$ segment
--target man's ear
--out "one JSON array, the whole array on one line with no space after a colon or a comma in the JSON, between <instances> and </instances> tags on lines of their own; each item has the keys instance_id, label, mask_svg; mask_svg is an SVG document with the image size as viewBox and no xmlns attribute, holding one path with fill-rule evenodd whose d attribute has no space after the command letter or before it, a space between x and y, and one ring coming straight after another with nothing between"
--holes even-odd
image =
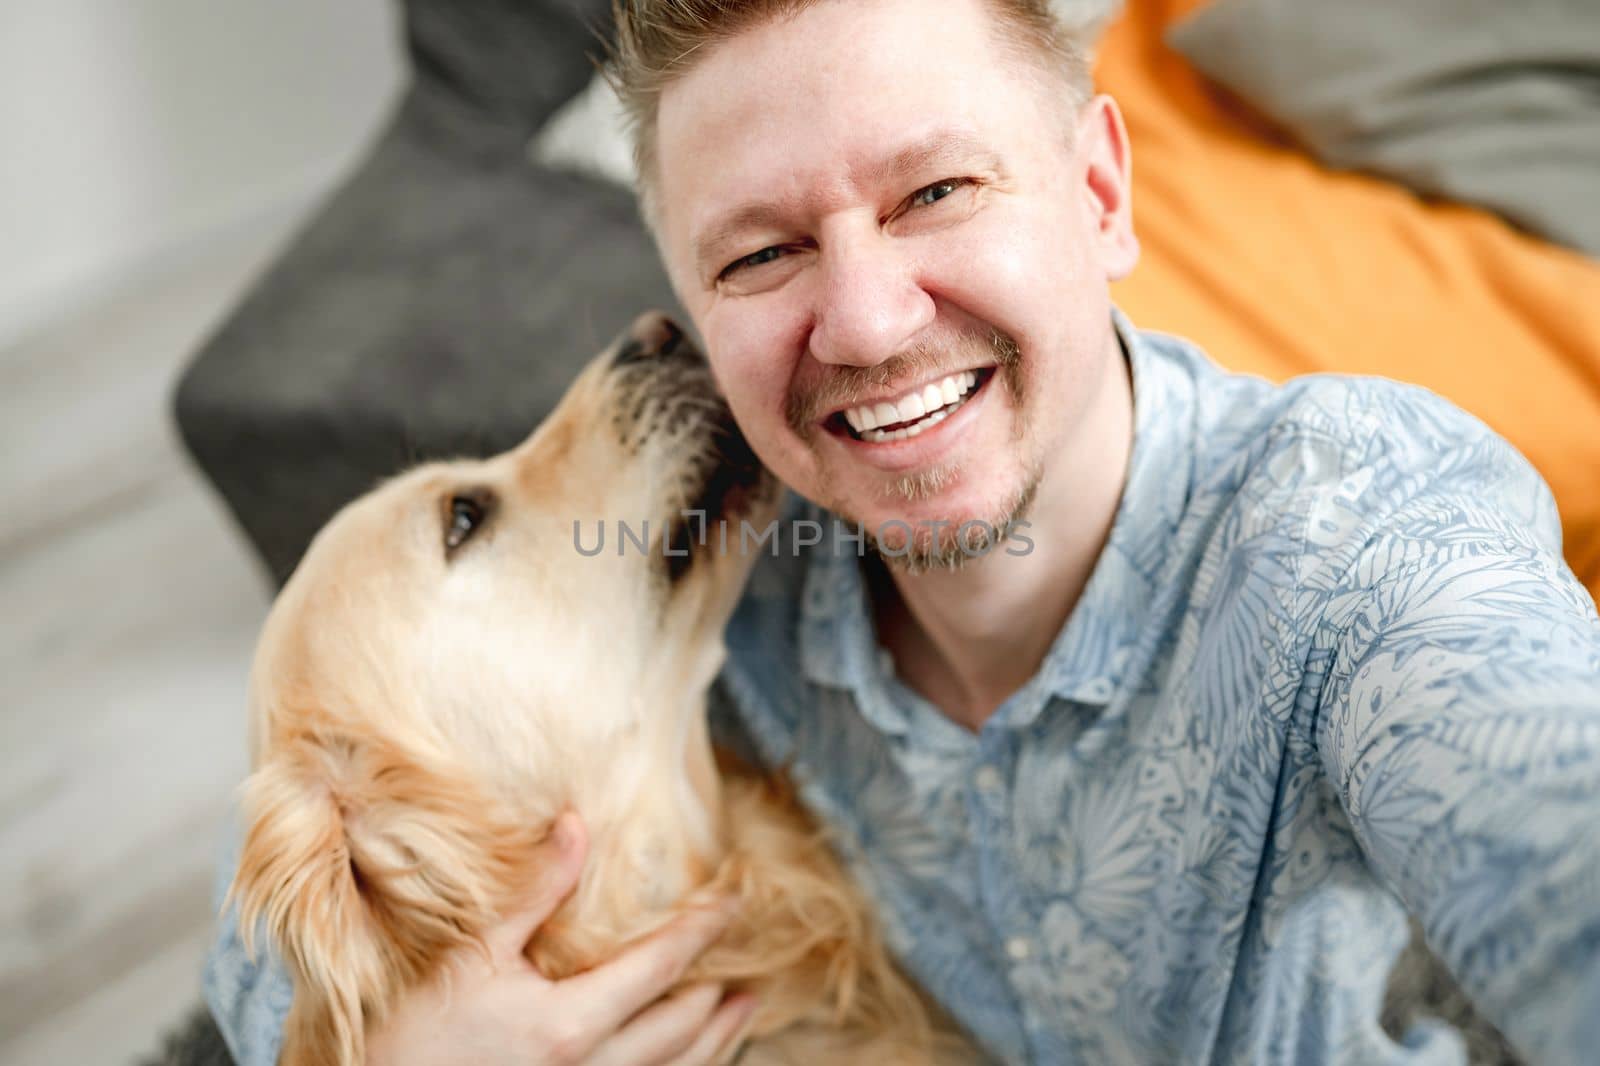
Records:
<instances>
[{"instance_id":1,"label":"man's ear","mask_svg":"<svg viewBox=\"0 0 1600 1066\"><path fill-rule=\"evenodd\" d=\"M1079 110L1075 144L1083 172L1082 191L1091 231L1096 237L1101 261L1108 281L1120 280L1131 272L1139 257L1139 244L1133 228L1132 205L1132 169L1131 148L1120 110L1111 97L1101 94L1088 101Z\"/></svg>"}]
</instances>

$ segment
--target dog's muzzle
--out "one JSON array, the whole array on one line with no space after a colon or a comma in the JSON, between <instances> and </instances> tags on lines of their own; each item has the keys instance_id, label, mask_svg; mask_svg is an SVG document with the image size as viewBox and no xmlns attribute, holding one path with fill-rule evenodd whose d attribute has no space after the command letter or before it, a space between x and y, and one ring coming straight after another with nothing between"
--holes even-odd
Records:
<instances>
[{"instance_id":1,"label":"dog's muzzle","mask_svg":"<svg viewBox=\"0 0 1600 1066\"><path fill-rule=\"evenodd\" d=\"M621 410L624 439L635 446L657 433L684 441L681 510L673 517L666 541L669 550L664 555L668 576L676 582L710 548L710 529L718 522L734 520L752 511L755 501L770 491L769 476L736 424L727 404L717 392L706 357L677 324L664 314L652 311L639 316L620 340L610 368L623 380Z\"/></svg>"}]
</instances>

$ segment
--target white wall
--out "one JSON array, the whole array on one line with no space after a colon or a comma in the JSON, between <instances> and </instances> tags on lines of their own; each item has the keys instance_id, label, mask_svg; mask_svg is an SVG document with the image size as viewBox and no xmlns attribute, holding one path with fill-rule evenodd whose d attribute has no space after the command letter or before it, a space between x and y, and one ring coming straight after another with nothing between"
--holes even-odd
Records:
<instances>
[{"instance_id":1,"label":"white wall","mask_svg":"<svg viewBox=\"0 0 1600 1066\"><path fill-rule=\"evenodd\" d=\"M201 957L210 939L212 867L234 791L245 770L245 689L252 646L265 608L261 574L213 495L184 458L170 417L173 376L302 214L360 154L383 119L402 75L390 0L0 0L0 497L13 502L0 524L0 817L0 1057L7 1066L120 1066L157 1048L157 1034L198 1001Z\"/></svg>"},{"instance_id":2,"label":"white wall","mask_svg":"<svg viewBox=\"0 0 1600 1066\"><path fill-rule=\"evenodd\" d=\"M0 346L266 213L278 212L321 193L358 156L385 115L403 76L396 13L388 0L0 0Z\"/></svg>"}]
</instances>

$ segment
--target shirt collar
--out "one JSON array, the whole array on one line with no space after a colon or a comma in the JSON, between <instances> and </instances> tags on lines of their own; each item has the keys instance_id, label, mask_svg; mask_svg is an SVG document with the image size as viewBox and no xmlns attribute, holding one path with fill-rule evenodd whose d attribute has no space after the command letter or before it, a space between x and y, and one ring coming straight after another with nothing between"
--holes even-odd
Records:
<instances>
[{"instance_id":1,"label":"shirt collar","mask_svg":"<svg viewBox=\"0 0 1600 1066\"><path fill-rule=\"evenodd\" d=\"M1193 382L1180 363L1164 354L1117 309L1112 319L1130 366L1134 403L1134 440L1126 482L1108 540L1066 625L1052 644L1036 676L1002 705L992 722L1016 728L1033 721L1052 697L1100 706L1107 704L1122 685L1127 667L1155 607L1161 574L1189 495L1195 451ZM830 530L811 554L802 598L799 636L802 667L810 681L855 692L863 715L879 730L904 733L909 723L906 706L890 696L885 665L871 618L859 558L847 541L843 551ZM808 516L828 527L834 519L817 508Z\"/></svg>"}]
</instances>

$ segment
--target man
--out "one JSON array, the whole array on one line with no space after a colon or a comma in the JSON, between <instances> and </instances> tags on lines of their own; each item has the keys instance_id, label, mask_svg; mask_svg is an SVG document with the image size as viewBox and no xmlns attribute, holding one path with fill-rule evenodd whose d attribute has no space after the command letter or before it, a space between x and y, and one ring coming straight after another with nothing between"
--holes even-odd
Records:
<instances>
[{"instance_id":1,"label":"man","mask_svg":"<svg viewBox=\"0 0 1600 1066\"><path fill-rule=\"evenodd\" d=\"M1111 308L1106 284L1134 268L1129 145L1114 102L1088 96L1079 58L1037 0L792 0L780 3L632 0L620 8L619 80L639 123L642 197L668 269L743 430L768 466L801 496L869 531L880 552L863 563L833 535L804 555L763 561L729 631L729 728L763 762L787 762L879 905L901 960L987 1050L1007 1062L1453 1062L1460 1052L1449 1032L1417 1028L1401 1046L1378 1028L1385 975L1406 939L1407 910L1483 1010L1536 1060L1578 1061L1600 1038L1600 618L1562 561L1550 494L1525 462L1481 425L1428 394L1383 382L1321 378L1281 388L1221 372L1182 340L1139 332ZM550 878L496 937L495 960L463 958L450 988L422 989L371 1036L374 1062L705 1062L733 1047L750 1005L705 988L657 1001L718 925L692 918L573 983L549 984L516 962L520 946L570 886L582 861L582 828L568 823L550 847ZM244 965L227 929L209 974L213 1004L244 1060L271 1061L287 995L281 974Z\"/></svg>"}]
</instances>

